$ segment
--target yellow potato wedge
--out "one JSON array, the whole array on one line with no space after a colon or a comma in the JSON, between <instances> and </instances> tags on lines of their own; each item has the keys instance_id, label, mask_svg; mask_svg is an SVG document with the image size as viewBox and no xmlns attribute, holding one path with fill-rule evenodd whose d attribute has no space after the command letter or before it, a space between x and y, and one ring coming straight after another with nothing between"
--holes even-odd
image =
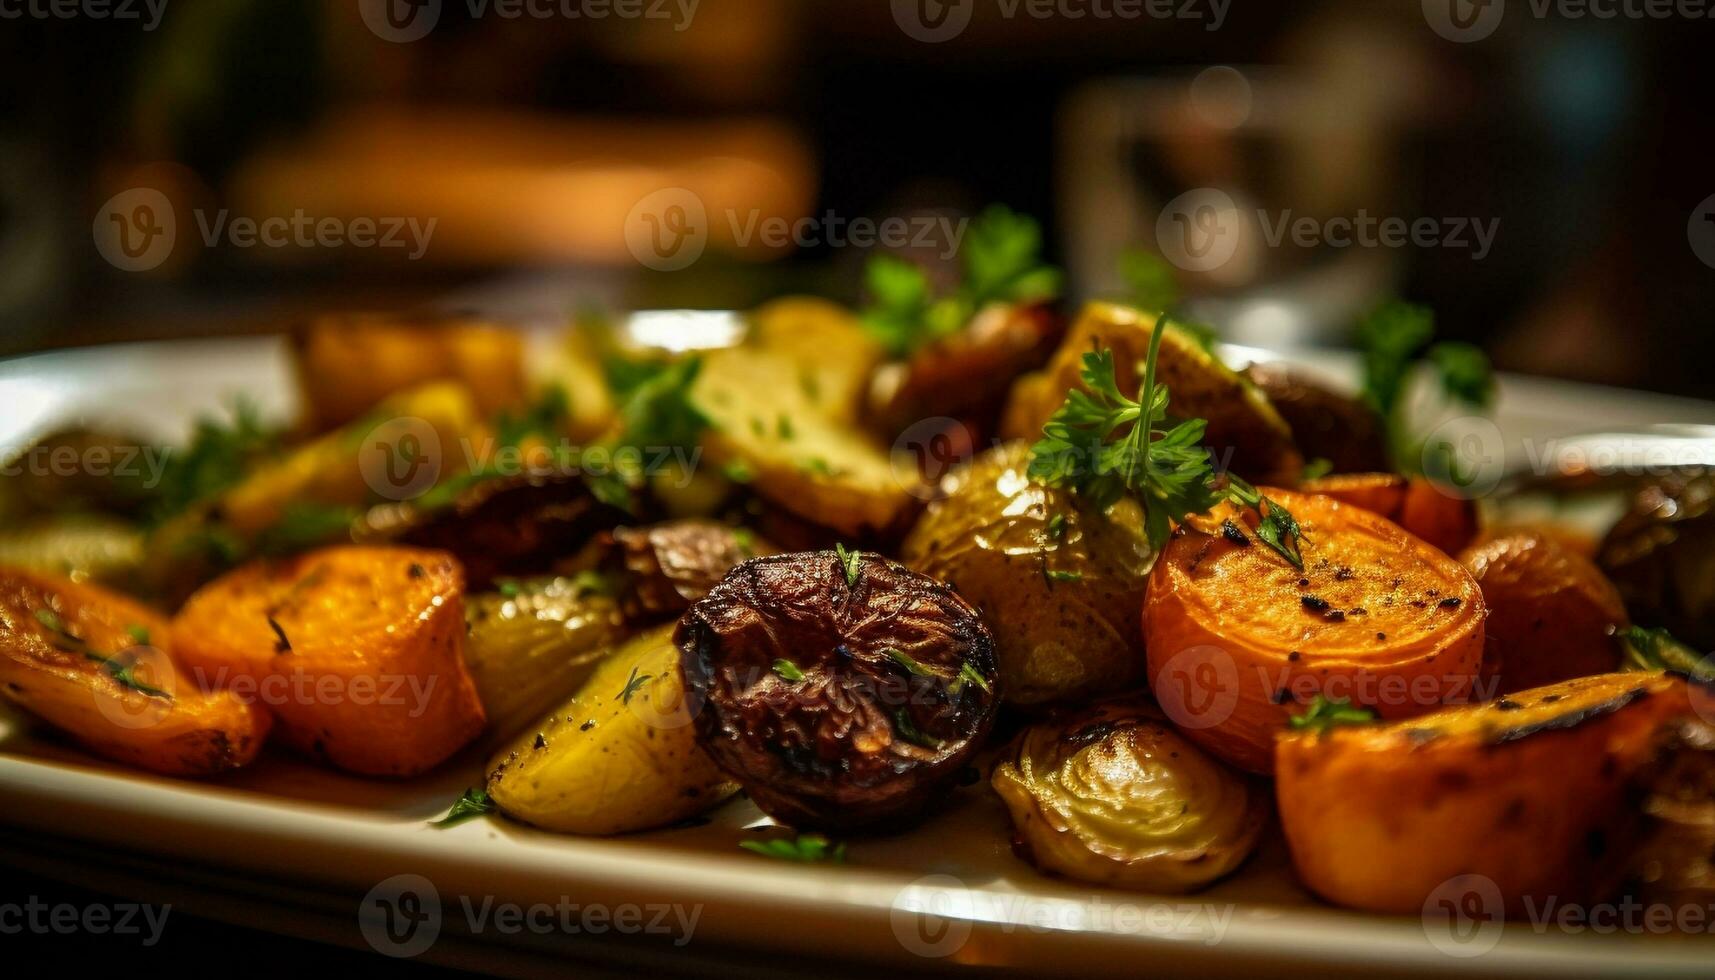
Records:
<instances>
[{"instance_id":1,"label":"yellow potato wedge","mask_svg":"<svg viewBox=\"0 0 1715 980\"><path fill-rule=\"evenodd\" d=\"M865 330L858 318L844 306L814 296L788 296L766 303L751 312L748 344L795 360L798 370L778 383L792 381L822 413L845 424L855 422L868 395L871 375L884 356L881 347Z\"/></svg>"},{"instance_id":2,"label":"yellow potato wedge","mask_svg":"<svg viewBox=\"0 0 1715 980\"><path fill-rule=\"evenodd\" d=\"M368 775L406 776L426 771L472 740L482 730L486 716L464 662L463 572L444 551L349 546L324 549L283 560L253 562L221 577L192 595L175 619L173 629L183 661L207 684L251 692L277 716L284 739L299 750L339 768Z\"/></svg>"},{"instance_id":3,"label":"yellow potato wedge","mask_svg":"<svg viewBox=\"0 0 1715 980\"><path fill-rule=\"evenodd\" d=\"M93 752L119 762L174 776L207 776L250 763L259 752L272 722L267 712L226 691L206 692L175 662L167 620L126 597L66 578L0 567L0 694L61 730Z\"/></svg>"},{"instance_id":4,"label":"yellow potato wedge","mask_svg":"<svg viewBox=\"0 0 1715 980\"><path fill-rule=\"evenodd\" d=\"M697 745L690 706L686 703L670 624L639 634L609 655L577 693L490 762L486 788L493 802L510 817L550 830L589 835L616 834L658 827L697 815L730 796L737 788Z\"/></svg>"}]
</instances>

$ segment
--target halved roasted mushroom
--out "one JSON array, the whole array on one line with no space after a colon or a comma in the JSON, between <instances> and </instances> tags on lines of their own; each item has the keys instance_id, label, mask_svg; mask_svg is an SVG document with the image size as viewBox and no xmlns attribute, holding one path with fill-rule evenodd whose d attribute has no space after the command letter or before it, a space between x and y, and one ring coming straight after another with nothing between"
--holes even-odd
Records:
<instances>
[{"instance_id":1,"label":"halved roasted mushroom","mask_svg":"<svg viewBox=\"0 0 1715 980\"><path fill-rule=\"evenodd\" d=\"M762 810L786 824L846 831L896 826L916 816L961 769L989 731L998 701L993 642L974 608L949 587L878 556L839 551L803 553L754 559L739 566L682 617L675 635L688 696L702 707L695 717L700 744L721 767L738 780Z\"/></svg>"}]
</instances>

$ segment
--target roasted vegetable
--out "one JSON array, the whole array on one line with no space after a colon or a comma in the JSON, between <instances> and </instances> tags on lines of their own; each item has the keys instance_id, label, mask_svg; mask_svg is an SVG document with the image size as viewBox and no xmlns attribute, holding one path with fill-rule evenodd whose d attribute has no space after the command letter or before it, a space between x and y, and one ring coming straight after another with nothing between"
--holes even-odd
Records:
<instances>
[{"instance_id":1,"label":"roasted vegetable","mask_svg":"<svg viewBox=\"0 0 1715 980\"><path fill-rule=\"evenodd\" d=\"M692 817L730 796L736 787L697 746L690 718L699 702L684 698L670 626L662 626L634 637L604 658L574 695L492 760L486 784L489 797L509 816L551 830L584 834L615 834L661 826Z\"/></svg>"},{"instance_id":2,"label":"roasted vegetable","mask_svg":"<svg viewBox=\"0 0 1715 980\"><path fill-rule=\"evenodd\" d=\"M462 657L465 635L462 572L449 554L412 549L347 546L320 550L283 560L253 562L225 575L196 592L178 613L173 629L181 659L210 684L252 690L279 720L279 732L293 747L337 767L362 774L404 776L428 770L474 738L484 725L484 712Z\"/></svg>"},{"instance_id":3,"label":"roasted vegetable","mask_svg":"<svg viewBox=\"0 0 1715 980\"><path fill-rule=\"evenodd\" d=\"M1715 649L1715 475L1668 478L1638 491L1629 510L1608 533L1599 550L1598 564L1618 590L1633 619L1643 626L1666 628L1683 641L1703 650Z\"/></svg>"},{"instance_id":4,"label":"roasted vegetable","mask_svg":"<svg viewBox=\"0 0 1715 980\"><path fill-rule=\"evenodd\" d=\"M1646 825L1641 841L1631 858L1630 893L1646 904L1708 908L1715 900L1715 716L1705 712L1702 717L1684 720L1664 737L1655 767L1640 781ZM1708 689L1693 689L1693 697L1711 697ZM1715 700L1704 700L1705 705L1715 708Z\"/></svg>"},{"instance_id":5,"label":"roasted vegetable","mask_svg":"<svg viewBox=\"0 0 1715 980\"><path fill-rule=\"evenodd\" d=\"M83 514L91 512L138 518L153 501L168 462L165 449L147 445L134 435L82 427L69 427L42 435L21 451L0 460L0 515L11 517L35 514Z\"/></svg>"},{"instance_id":6,"label":"roasted vegetable","mask_svg":"<svg viewBox=\"0 0 1715 980\"><path fill-rule=\"evenodd\" d=\"M301 326L292 335L293 364L309 429L318 432L356 421L385 399L432 381L459 381L471 392L480 411L488 416L525 400L523 335L515 330L475 320L369 314L319 317Z\"/></svg>"},{"instance_id":7,"label":"roasted vegetable","mask_svg":"<svg viewBox=\"0 0 1715 980\"><path fill-rule=\"evenodd\" d=\"M872 372L884 353L851 311L831 301L808 296L790 296L770 301L751 312L747 344L791 360L795 370L776 379L775 384L795 384L818 412L845 425L857 421L868 392Z\"/></svg>"},{"instance_id":8,"label":"roasted vegetable","mask_svg":"<svg viewBox=\"0 0 1715 980\"><path fill-rule=\"evenodd\" d=\"M1285 735L1278 742L1276 770L1279 813L1300 881L1320 896L1341 905L1380 912L1419 913L1438 888L1460 875L1483 875L1495 883L1510 915L1549 900L1576 906L1604 900L1625 869L1641 823L1634 780L1656 758L1663 733L1694 713L1685 681L1668 675L1631 673L1584 677L1516 694L1487 704L1455 707L1400 723L1345 726Z\"/></svg>"},{"instance_id":9,"label":"roasted vegetable","mask_svg":"<svg viewBox=\"0 0 1715 980\"><path fill-rule=\"evenodd\" d=\"M987 428L998 413L1012 379L1044 363L1061 326L1046 306L996 304L979 311L963 329L931 342L911 353L907 359L890 363L877 370L869 395L870 417L882 433L896 433L918 421L936 417L980 417Z\"/></svg>"},{"instance_id":10,"label":"roasted vegetable","mask_svg":"<svg viewBox=\"0 0 1715 980\"><path fill-rule=\"evenodd\" d=\"M1221 758L1249 771L1267 772L1272 762L1274 733L1285 726L1293 704L1321 695L1375 708L1384 718L1405 717L1473 696L1482 662L1484 603L1476 582L1460 564L1371 512L1325 497L1265 489L1295 516L1301 529L1302 571L1258 539L1257 512L1224 505L1181 526L1153 569L1143 618L1151 686L1169 715L1194 742Z\"/></svg>"},{"instance_id":11,"label":"roasted vegetable","mask_svg":"<svg viewBox=\"0 0 1715 980\"><path fill-rule=\"evenodd\" d=\"M700 743L719 766L741 782L755 803L776 820L795 826L849 831L895 827L917 816L969 759L992 725L998 691L992 640L974 609L949 587L874 555L845 552L816 552L753 559L739 566L683 616L675 633L686 688L702 708L695 718Z\"/></svg>"},{"instance_id":12,"label":"roasted vegetable","mask_svg":"<svg viewBox=\"0 0 1715 980\"><path fill-rule=\"evenodd\" d=\"M1498 684L1495 693L1504 694L1581 676L1617 671L1621 653L1615 634L1628 625L1625 608L1615 588L1593 563L1546 536L1518 533L1473 546L1458 557L1479 582L1489 614L1486 626L1485 675L1494 674Z\"/></svg>"},{"instance_id":13,"label":"roasted vegetable","mask_svg":"<svg viewBox=\"0 0 1715 980\"><path fill-rule=\"evenodd\" d=\"M63 574L80 581L94 581L110 585L130 585L137 576L143 560L144 533L135 525L118 518L96 514L68 514L59 516L35 519L0 532L0 565L10 565L53 574Z\"/></svg>"},{"instance_id":14,"label":"roasted vegetable","mask_svg":"<svg viewBox=\"0 0 1715 980\"><path fill-rule=\"evenodd\" d=\"M1291 485L1298 481L1304 465L1285 422L1254 385L1219 362L1190 335L1174 327L1166 333L1156 361L1156 380L1169 389L1174 417L1207 419L1204 443L1220 463L1254 482ZM1013 388L1000 429L1004 438L1033 440L1066 399L1066 391L1081 386L1082 356L1097 349L1113 350L1116 366L1141 365L1147 357L1156 318L1126 307L1103 303L1088 304L1043 372L1022 377ZM1136 398L1142 376L1121 370L1120 387L1125 396Z\"/></svg>"},{"instance_id":15,"label":"roasted vegetable","mask_svg":"<svg viewBox=\"0 0 1715 980\"><path fill-rule=\"evenodd\" d=\"M616 589L627 618L637 621L654 621L675 617L709 592L734 566L749 558L776 553L774 548L747 530L712 520L683 520L641 527L619 528L612 533L613 546L607 561L617 581Z\"/></svg>"},{"instance_id":16,"label":"roasted vegetable","mask_svg":"<svg viewBox=\"0 0 1715 980\"><path fill-rule=\"evenodd\" d=\"M693 400L712 421L704 437L706 461L720 467L739 467L746 471L755 490L778 506L846 535L900 530L913 512L917 487L907 470L895 468L887 452L852 426L824 410L795 380L800 367L798 360L765 349L746 347L709 352L693 389Z\"/></svg>"},{"instance_id":17,"label":"roasted vegetable","mask_svg":"<svg viewBox=\"0 0 1715 980\"><path fill-rule=\"evenodd\" d=\"M1478 515L1475 501L1445 492L1427 479L1387 473L1348 473L1305 481L1298 488L1300 492L1324 495L1370 511L1391 520L1407 531L1449 555L1456 555L1474 540L1478 532Z\"/></svg>"},{"instance_id":18,"label":"roasted vegetable","mask_svg":"<svg viewBox=\"0 0 1715 980\"><path fill-rule=\"evenodd\" d=\"M1237 775L1187 742L1147 700L1103 702L1070 718L1030 726L1018 734L993 772L990 783L1011 811L1018 847L1031 862L1044 870L1083 881L1157 893L1179 893L1202 888L1236 868L1252 852L1271 808L1266 787Z\"/></svg>"},{"instance_id":19,"label":"roasted vegetable","mask_svg":"<svg viewBox=\"0 0 1715 980\"><path fill-rule=\"evenodd\" d=\"M1085 505L1076 495L1028 480L1029 451L1024 443L1010 443L987 452L949 474L941 483L941 498L931 505L902 545L901 557L911 568L952 585L980 609L992 634L1007 702L1022 705L1070 701L1127 690L1143 678L1144 656L1136 619L1143 602L1151 556L1137 504L1127 499L1103 514Z\"/></svg>"},{"instance_id":20,"label":"roasted vegetable","mask_svg":"<svg viewBox=\"0 0 1715 980\"><path fill-rule=\"evenodd\" d=\"M1295 444L1305 461L1326 460L1332 474L1383 472L1391 467L1386 429L1380 416L1362 400L1336 392L1301 372L1277 363L1251 365L1244 374L1261 390L1290 428Z\"/></svg>"},{"instance_id":21,"label":"roasted vegetable","mask_svg":"<svg viewBox=\"0 0 1715 980\"><path fill-rule=\"evenodd\" d=\"M600 659L628 634L617 602L608 592L611 584L586 575L505 583L505 591L470 595L465 603L468 632L463 653L493 735L510 737L572 694L589 676Z\"/></svg>"},{"instance_id":22,"label":"roasted vegetable","mask_svg":"<svg viewBox=\"0 0 1715 980\"><path fill-rule=\"evenodd\" d=\"M60 729L95 754L168 775L207 776L250 763L261 748L271 723L267 712L228 691L204 692L200 678L183 669L172 654L173 644L166 619L131 600L96 587L53 576L0 567L0 694Z\"/></svg>"},{"instance_id":23,"label":"roasted vegetable","mask_svg":"<svg viewBox=\"0 0 1715 980\"><path fill-rule=\"evenodd\" d=\"M352 535L358 543L394 543L449 552L458 559L473 590L489 588L500 576L523 576L545 572L559 559L579 549L600 532L615 526L627 517L625 511L597 500L580 474L550 470L477 478L448 494L439 490L414 500L379 504L369 509L357 522Z\"/></svg>"}]
</instances>

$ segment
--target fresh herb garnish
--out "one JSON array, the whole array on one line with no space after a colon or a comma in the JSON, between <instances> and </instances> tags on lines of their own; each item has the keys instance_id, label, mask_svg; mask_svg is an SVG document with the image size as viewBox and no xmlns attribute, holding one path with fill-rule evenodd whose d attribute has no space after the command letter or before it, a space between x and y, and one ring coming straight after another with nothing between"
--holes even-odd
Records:
<instances>
[{"instance_id":1,"label":"fresh herb garnish","mask_svg":"<svg viewBox=\"0 0 1715 980\"><path fill-rule=\"evenodd\" d=\"M976 312L992 302L1030 304L1053 299L1061 289L1060 271L1040 263L1041 231L1035 220L998 205L987 209L968 226L960 252L962 281L951 295L936 298L924 269L891 255L877 255L867 262L864 279L871 303L862 313L862 323L871 334L893 357L903 357L928 344L961 330Z\"/></svg>"},{"instance_id":2,"label":"fresh herb garnish","mask_svg":"<svg viewBox=\"0 0 1715 980\"><path fill-rule=\"evenodd\" d=\"M444 817L431 822L431 826L440 827L448 827L476 817L495 812L496 806L485 789L472 787L465 792Z\"/></svg>"},{"instance_id":3,"label":"fresh herb garnish","mask_svg":"<svg viewBox=\"0 0 1715 980\"><path fill-rule=\"evenodd\" d=\"M1080 582L1083 578L1083 574L1075 571L1059 570L1049 570L1044 573L1050 581L1061 582Z\"/></svg>"},{"instance_id":4,"label":"fresh herb garnish","mask_svg":"<svg viewBox=\"0 0 1715 980\"><path fill-rule=\"evenodd\" d=\"M787 681L796 683L805 679L805 675L800 668L789 660L781 658L773 661L771 668L776 675Z\"/></svg>"},{"instance_id":5,"label":"fresh herb garnish","mask_svg":"<svg viewBox=\"0 0 1715 980\"><path fill-rule=\"evenodd\" d=\"M505 579L495 581L496 590L502 597L510 599L517 598L521 593L522 589L520 583L515 580Z\"/></svg>"},{"instance_id":6,"label":"fresh herb garnish","mask_svg":"<svg viewBox=\"0 0 1715 980\"><path fill-rule=\"evenodd\" d=\"M756 556L756 536L749 528L739 527L733 529L732 534L734 543L742 555L748 558Z\"/></svg>"},{"instance_id":7,"label":"fresh herb garnish","mask_svg":"<svg viewBox=\"0 0 1715 980\"><path fill-rule=\"evenodd\" d=\"M1435 332L1433 312L1425 307L1393 299L1362 318L1356 335L1363 352L1364 378L1362 397L1384 421L1397 465L1419 457L1420 447L1413 445L1404 417L1406 383L1423 357L1433 369L1443 397L1466 408L1481 410L1492 406L1495 388L1492 368L1485 354L1478 348L1466 343L1446 342L1431 345Z\"/></svg>"},{"instance_id":8,"label":"fresh herb garnish","mask_svg":"<svg viewBox=\"0 0 1715 980\"><path fill-rule=\"evenodd\" d=\"M959 672L953 683L949 688L950 692L956 694L961 690L964 684L969 683L975 684L985 692L992 693L992 686L968 660L961 664Z\"/></svg>"},{"instance_id":9,"label":"fresh herb garnish","mask_svg":"<svg viewBox=\"0 0 1715 980\"><path fill-rule=\"evenodd\" d=\"M137 624L128 624L125 629L135 645L149 645L151 641L151 634L147 627Z\"/></svg>"},{"instance_id":10,"label":"fresh herb garnish","mask_svg":"<svg viewBox=\"0 0 1715 980\"><path fill-rule=\"evenodd\" d=\"M160 523L240 483L256 462L279 448L283 430L263 424L255 404L244 397L232 402L230 422L203 415L197 420L189 444L182 450L168 450L152 517Z\"/></svg>"},{"instance_id":11,"label":"fresh herb garnish","mask_svg":"<svg viewBox=\"0 0 1715 980\"><path fill-rule=\"evenodd\" d=\"M1138 248L1121 249L1117 262L1119 275L1125 289L1123 302L1149 312L1166 312L1178 305L1181 294L1177 277L1171 265L1157 254ZM1174 323L1208 352L1213 350L1216 334L1212 326L1179 318Z\"/></svg>"},{"instance_id":12,"label":"fresh herb garnish","mask_svg":"<svg viewBox=\"0 0 1715 980\"><path fill-rule=\"evenodd\" d=\"M580 598L590 595L613 595L617 587L611 577L593 569L585 569L572 576L570 584L574 598ZM512 586L514 596L518 595L519 583L509 582L504 584Z\"/></svg>"},{"instance_id":13,"label":"fresh herb garnish","mask_svg":"<svg viewBox=\"0 0 1715 980\"><path fill-rule=\"evenodd\" d=\"M1332 473L1334 466L1332 461L1324 457L1318 457L1307 462L1302 469L1300 478L1301 482L1306 482L1320 479Z\"/></svg>"},{"instance_id":14,"label":"fresh herb garnish","mask_svg":"<svg viewBox=\"0 0 1715 980\"><path fill-rule=\"evenodd\" d=\"M100 664L105 671L122 686L149 696L173 701L173 696L168 692L143 683L135 675L136 664L133 658L122 655L109 656L94 649L81 638L72 633L61 617L54 611L46 607L37 607L33 613L38 622L50 631L55 646L65 652L79 654Z\"/></svg>"},{"instance_id":15,"label":"fresh herb garnish","mask_svg":"<svg viewBox=\"0 0 1715 980\"><path fill-rule=\"evenodd\" d=\"M826 837L816 834L802 834L794 838L778 838L765 841L742 841L739 846L745 850L771 858L802 863L844 863L846 856L846 844L832 842Z\"/></svg>"},{"instance_id":16,"label":"fresh herb garnish","mask_svg":"<svg viewBox=\"0 0 1715 980\"><path fill-rule=\"evenodd\" d=\"M1046 532L1049 539L1057 541L1064 537L1066 526L1066 515L1062 512L1054 514L1047 523Z\"/></svg>"},{"instance_id":17,"label":"fresh herb garnish","mask_svg":"<svg viewBox=\"0 0 1715 980\"><path fill-rule=\"evenodd\" d=\"M905 652L894 647L888 647L881 651L888 656L911 674L919 676L938 676L936 672L923 665Z\"/></svg>"},{"instance_id":18,"label":"fresh herb garnish","mask_svg":"<svg viewBox=\"0 0 1715 980\"><path fill-rule=\"evenodd\" d=\"M1290 729L1297 731L1311 731L1324 732L1331 728L1344 725L1361 725L1375 721L1377 716L1373 710L1353 706L1346 699L1331 699L1319 693L1306 707L1303 712L1292 715L1289 720Z\"/></svg>"},{"instance_id":19,"label":"fresh herb garnish","mask_svg":"<svg viewBox=\"0 0 1715 980\"><path fill-rule=\"evenodd\" d=\"M1303 568L1298 543L1304 535L1290 513L1234 474L1216 475L1202 440L1207 422L1198 418L1168 426L1169 389L1155 382L1155 368L1168 317L1163 315L1153 331L1138 401L1124 396L1116 379L1112 350L1105 349L1083 355L1082 388L1073 389L1044 427L1044 436L1032 448L1029 476L1041 482L1067 487L1103 511L1128 494L1144 505L1147 537L1156 552L1164 546L1173 526L1190 516L1205 514L1225 499L1241 507L1256 509L1266 529L1259 527L1258 536L1296 567Z\"/></svg>"},{"instance_id":20,"label":"fresh herb garnish","mask_svg":"<svg viewBox=\"0 0 1715 980\"><path fill-rule=\"evenodd\" d=\"M894 711L895 729L900 738L909 743L927 749L939 749L942 744L940 740L931 737L918 729L907 710L901 708Z\"/></svg>"},{"instance_id":21,"label":"fresh herb garnish","mask_svg":"<svg viewBox=\"0 0 1715 980\"><path fill-rule=\"evenodd\" d=\"M1636 670L1670 670L1700 680L1715 680L1715 658L1708 657L1676 638L1666 629L1632 626L1620 631L1619 636L1625 646L1625 667Z\"/></svg>"},{"instance_id":22,"label":"fresh herb garnish","mask_svg":"<svg viewBox=\"0 0 1715 980\"><path fill-rule=\"evenodd\" d=\"M269 556L282 556L302 551L343 538L349 542L353 523L361 514L356 508L322 504L308 501L293 501L284 508L279 519L257 535L253 551L258 554Z\"/></svg>"},{"instance_id":23,"label":"fresh herb garnish","mask_svg":"<svg viewBox=\"0 0 1715 980\"><path fill-rule=\"evenodd\" d=\"M861 552L855 549L848 551L843 544L836 543L836 553L841 564L848 588L855 588L861 573Z\"/></svg>"},{"instance_id":24,"label":"fresh herb garnish","mask_svg":"<svg viewBox=\"0 0 1715 980\"><path fill-rule=\"evenodd\" d=\"M654 675L648 674L639 675L637 667L634 665L624 686L618 695L623 704L629 704L631 698L642 685Z\"/></svg>"},{"instance_id":25,"label":"fresh herb garnish","mask_svg":"<svg viewBox=\"0 0 1715 980\"><path fill-rule=\"evenodd\" d=\"M569 398L563 386L553 384L543 389L534 400L516 414L503 408L497 415L494 422L495 439L502 447L519 447L532 438L553 442L563 431L571 410Z\"/></svg>"},{"instance_id":26,"label":"fresh herb garnish","mask_svg":"<svg viewBox=\"0 0 1715 980\"><path fill-rule=\"evenodd\" d=\"M755 471L750 465L742 460L735 459L725 464L722 470L723 476L732 483L745 484L753 482L755 478Z\"/></svg>"}]
</instances>

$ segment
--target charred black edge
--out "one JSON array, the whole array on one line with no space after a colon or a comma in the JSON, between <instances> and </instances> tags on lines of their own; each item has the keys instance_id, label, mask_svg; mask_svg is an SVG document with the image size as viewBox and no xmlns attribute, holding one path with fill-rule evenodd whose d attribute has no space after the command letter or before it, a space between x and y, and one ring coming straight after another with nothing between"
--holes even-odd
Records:
<instances>
[{"instance_id":1,"label":"charred black edge","mask_svg":"<svg viewBox=\"0 0 1715 980\"><path fill-rule=\"evenodd\" d=\"M1654 693L1640 686L1620 695L1575 711L1567 712L1537 723L1502 730L1486 740L1484 744L1495 745L1518 741L1540 733L1575 728L1595 718L1613 714L1632 704L1650 697Z\"/></svg>"}]
</instances>

